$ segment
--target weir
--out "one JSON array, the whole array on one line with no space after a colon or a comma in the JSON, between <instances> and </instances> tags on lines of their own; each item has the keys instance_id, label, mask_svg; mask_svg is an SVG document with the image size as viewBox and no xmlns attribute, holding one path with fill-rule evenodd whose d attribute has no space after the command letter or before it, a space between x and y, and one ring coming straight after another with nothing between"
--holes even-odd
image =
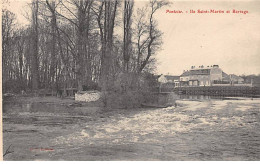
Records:
<instances>
[{"instance_id":1,"label":"weir","mask_svg":"<svg viewBox=\"0 0 260 164\"><path fill-rule=\"evenodd\" d=\"M245 97L250 96L248 97L260 96L260 88L258 87L240 86L206 86L204 87L183 87L175 88L172 90L176 93L180 94L197 95L205 95L222 96L240 96Z\"/></svg>"}]
</instances>

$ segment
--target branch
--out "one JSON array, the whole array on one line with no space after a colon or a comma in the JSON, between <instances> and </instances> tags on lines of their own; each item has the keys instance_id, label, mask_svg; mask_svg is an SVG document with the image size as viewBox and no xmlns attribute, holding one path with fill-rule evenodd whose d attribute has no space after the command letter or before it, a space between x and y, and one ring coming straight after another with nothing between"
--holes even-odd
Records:
<instances>
[{"instance_id":1,"label":"branch","mask_svg":"<svg viewBox=\"0 0 260 164\"><path fill-rule=\"evenodd\" d=\"M77 23L76 23L70 19L57 12L55 12L59 15L57 16L62 16L60 17L64 18L73 24L77 27L78 27Z\"/></svg>"},{"instance_id":2,"label":"branch","mask_svg":"<svg viewBox=\"0 0 260 164\"><path fill-rule=\"evenodd\" d=\"M73 15L77 20L78 18L66 5L61 1L60 1L63 6Z\"/></svg>"},{"instance_id":3,"label":"branch","mask_svg":"<svg viewBox=\"0 0 260 164\"><path fill-rule=\"evenodd\" d=\"M104 36L102 26L101 19L103 11L103 7L104 3L103 1L101 5L99 8L99 12L97 16L97 20L98 24L100 30L101 42L103 42Z\"/></svg>"},{"instance_id":4,"label":"branch","mask_svg":"<svg viewBox=\"0 0 260 164\"><path fill-rule=\"evenodd\" d=\"M13 151L9 151L9 150L12 145L13 144L9 145L9 146L3 155L3 157L7 155L8 154L15 152Z\"/></svg>"}]
</instances>

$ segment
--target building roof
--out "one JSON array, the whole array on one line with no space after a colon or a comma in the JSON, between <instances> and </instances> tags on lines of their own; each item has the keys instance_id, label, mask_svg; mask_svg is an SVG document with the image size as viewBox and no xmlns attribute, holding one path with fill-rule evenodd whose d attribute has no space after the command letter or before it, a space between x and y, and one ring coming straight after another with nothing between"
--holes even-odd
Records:
<instances>
[{"instance_id":1,"label":"building roof","mask_svg":"<svg viewBox=\"0 0 260 164\"><path fill-rule=\"evenodd\" d=\"M176 76L168 75L164 75L167 80L169 81L170 80L174 81L175 80L179 80L179 77L181 76Z\"/></svg>"},{"instance_id":2,"label":"building roof","mask_svg":"<svg viewBox=\"0 0 260 164\"><path fill-rule=\"evenodd\" d=\"M231 74L229 75L224 72L222 72L222 77L224 81L232 81L230 80L235 81L244 81L244 79L234 74Z\"/></svg>"},{"instance_id":3,"label":"building roof","mask_svg":"<svg viewBox=\"0 0 260 164\"><path fill-rule=\"evenodd\" d=\"M230 76L224 72L222 70L222 80L227 81L231 81Z\"/></svg>"},{"instance_id":4,"label":"building roof","mask_svg":"<svg viewBox=\"0 0 260 164\"><path fill-rule=\"evenodd\" d=\"M191 70L184 72L183 73L181 76L198 75L209 75L210 73L210 69L198 69L196 70Z\"/></svg>"},{"instance_id":5,"label":"building roof","mask_svg":"<svg viewBox=\"0 0 260 164\"><path fill-rule=\"evenodd\" d=\"M222 77L224 77L229 76L229 75L222 71Z\"/></svg>"},{"instance_id":6,"label":"building roof","mask_svg":"<svg viewBox=\"0 0 260 164\"><path fill-rule=\"evenodd\" d=\"M186 71L184 72L179 76L189 76L190 75L190 71Z\"/></svg>"},{"instance_id":7,"label":"building roof","mask_svg":"<svg viewBox=\"0 0 260 164\"><path fill-rule=\"evenodd\" d=\"M238 80L243 81L244 81L244 79L234 74L230 74L232 80L235 81L240 81Z\"/></svg>"}]
</instances>

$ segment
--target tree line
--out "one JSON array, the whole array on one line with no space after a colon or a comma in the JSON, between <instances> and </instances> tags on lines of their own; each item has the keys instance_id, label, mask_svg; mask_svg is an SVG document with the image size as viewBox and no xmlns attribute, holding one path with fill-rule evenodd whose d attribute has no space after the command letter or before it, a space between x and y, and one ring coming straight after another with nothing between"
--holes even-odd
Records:
<instances>
[{"instance_id":1,"label":"tree line","mask_svg":"<svg viewBox=\"0 0 260 164\"><path fill-rule=\"evenodd\" d=\"M154 78L151 73L155 67L155 54L159 52L162 44L162 33L158 27L158 23L155 17L156 12L166 5L170 5L168 1L158 0L153 0L147 1L145 5L136 5L135 0L32 0L29 4L30 11L28 14L29 25L21 27L16 22L16 15L4 7L2 10L2 48L3 92L19 92L23 91L32 92L36 92L42 89L55 91L68 88L76 88L80 91L88 89L100 89L103 95L104 100L106 106L108 98L111 93L121 94L128 93L141 95L140 90L147 91L151 91L151 86L155 83ZM134 94L130 97L136 97Z\"/></svg>"}]
</instances>

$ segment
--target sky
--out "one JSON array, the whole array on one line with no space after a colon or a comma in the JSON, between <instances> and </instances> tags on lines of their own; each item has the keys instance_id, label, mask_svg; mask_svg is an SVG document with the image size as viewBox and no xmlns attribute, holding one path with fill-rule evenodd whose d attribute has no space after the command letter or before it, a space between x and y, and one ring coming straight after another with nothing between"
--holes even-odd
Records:
<instances>
[{"instance_id":1,"label":"sky","mask_svg":"<svg viewBox=\"0 0 260 164\"><path fill-rule=\"evenodd\" d=\"M188 70L192 66L205 66L218 64L224 72L229 74L233 73L238 75L247 74L260 74L260 0L242 0L238 1L232 0L227 1L221 0L216 1L202 0L189 0L191 1L174 0L171 5L163 8L156 13L155 17L158 21L159 29L164 33L163 40L162 50L156 54L156 58L158 62L157 71L158 74L163 74L180 75L184 70ZM26 12L26 0L10 0L10 5L8 8L17 15L18 22L22 22L26 23L24 16ZM224 11L229 10L248 11L248 14L239 13L233 14L221 13L197 13L197 11L198 9L203 10L222 10ZM166 10L180 10L185 13L166 13ZM144 3L138 2L135 6L142 6ZM196 13L189 13L192 8Z\"/></svg>"},{"instance_id":2,"label":"sky","mask_svg":"<svg viewBox=\"0 0 260 164\"><path fill-rule=\"evenodd\" d=\"M160 11L157 16L160 28L164 33L164 43L162 49L163 49L157 56L159 64L158 69L158 73L178 75L192 66L198 66L202 65L206 66L216 64L220 66L224 72L231 74L232 73L240 75L245 74L260 74L260 1L234 2L236 1L228 2L224 1L216 2L207 2L189 1L187 2L173 2L172 7L167 7ZM208 10L212 9L217 10L247 10L249 14L218 14L214 13L210 14L202 14L198 13L192 14L189 13L189 9L196 10ZM188 11L188 13L179 14L166 13L167 8L169 10L179 10Z\"/></svg>"}]
</instances>

